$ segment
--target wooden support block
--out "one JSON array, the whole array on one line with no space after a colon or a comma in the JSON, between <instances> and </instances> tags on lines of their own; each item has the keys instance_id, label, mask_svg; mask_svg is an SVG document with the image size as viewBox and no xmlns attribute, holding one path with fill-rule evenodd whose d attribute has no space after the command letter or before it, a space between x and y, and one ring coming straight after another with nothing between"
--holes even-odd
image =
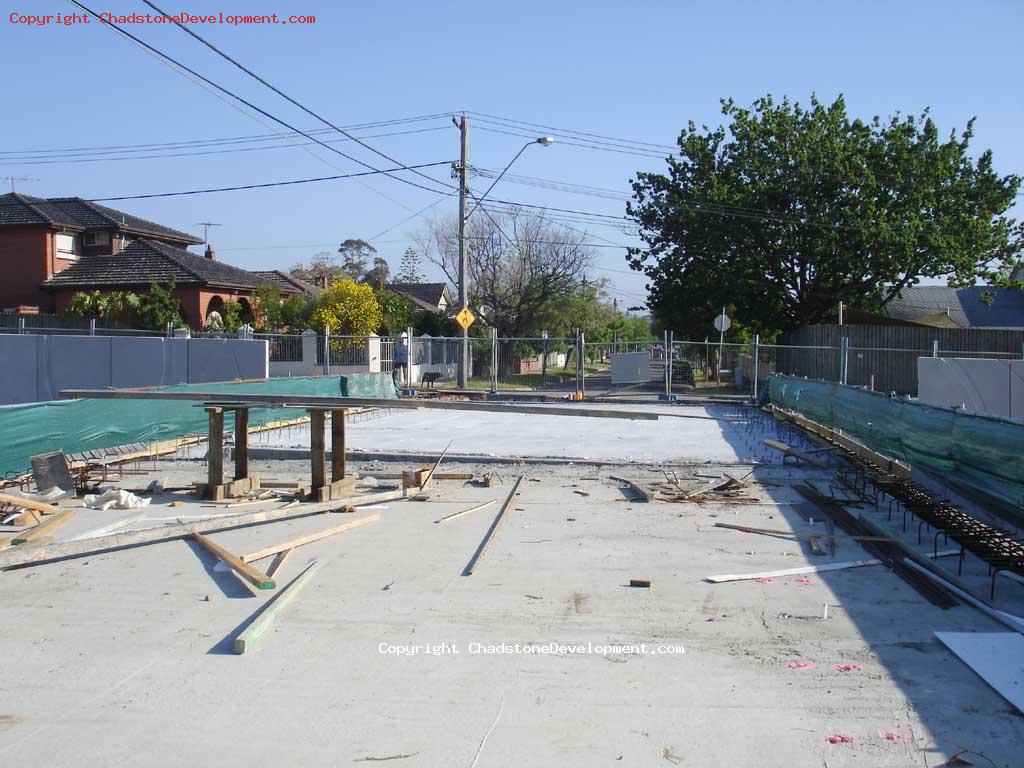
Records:
<instances>
[{"instance_id":1,"label":"wooden support block","mask_svg":"<svg viewBox=\"0 0 1024 768\"><path fill-rule=\"evenodd\" d=\"M331 410L331 441L332 445L331 452L331 478L332 482L344 479L346 475L345 421L346 415L345 409Z\"/></svg>"},{"instance_id":2,"label":"wooden support block","mask_svg":"<svg viewBox=\"0 0 1024 768\"><path fill-rule=\"evenodd\" d=\"M630 587L645 588L650 589L652 585L651 580L647 579L642 579L634 578L630 580L629 585Z\"/></svg>"},{"instance_id":3,"label":"wooden support block","mask_svg":"<svg viewBox=\"0 0 1024 768\"><path fill-rule=\"evenodd\" d=\"M208 486L209 498L215 501L222 501L226 499L242 496L260 488L260 481L258 476L253 476L242 478L217 486Z\"/></svg>"},{"instance_id":4,"label":"wooden support block","mask_svg":"<svg viewBox=\"0 0 1024 768\"><path fill-rule=\"evenodd\" d=\"M75 517L76 511L72 509L61 512L50 517L43 522L29 530L19 533L12 541L13 544L18 545L35 541L52 533L54 530Z\"/></svg>"},{"instance_id":5,"label":"wooden support block","mask_svg":"<svg viewBox=\"0 0 1024 768\"><path fill-rule=\"evenodd\" d=\"M311 486L314 490L326 486L325 411L321 409L309 409L310 418L311 450Z\"/></svg>"},{"instance_id":6,"label":"wooden support block","mask_svg":"<svg viewBox=\"0 0 1024 768\"><path fill-rule=\"evenodd\" d=\"M342 499L352 494L354 490L357 478L354 476L349 476L335 481L327 485L317 488L312 489L311 495L316 501L321 502L337 499Z\"/></svg>"},{"instance_id":7,"label":"wooden support block","mask_svg":"<svg viewBox=\"0 0 1024 768\"><path fill-rule=\"evenodd\" d=\"M403 488L418 488L422 485L424 476L428 470L419 469L421 470L404 470L402 473Z\"/></svg>"},{"instance_id":8,"label":"wooden support block","mask_svg":"<svg viewBox=\"0 0 1024 768\"><path fill-rule=\"evenodd\" d=\"M240 558L222 547L201 533L194 533L192 538L259 589L263 590L274 589L276 585L272 578L245 562Z\"/></svg>"},{"instance_id":9,"label":"wooden support block","mask_svg":"<svg viewBox=\"0 0 1024 768\"><path fill-rule=\"evenodd\" d=\"M208 487L211 491L216 487L224 485L223 457L224 449L224 413L222 408L206 408L209 418L207 463L208 467Z\"/></svg>"},{"instance_id":10,"label":"wooden support block","mask_svg":"<svg viewBox=\"0 0 1024 768\"><path fill-rule=\"evenodd\" d=\"M234 455L235 465L234 476L236 480L248 477L248 438L249 408L241 408L234 411L235 425L235 438Z\"/></svg>"},{"instance_id":11,"label":"wooden support block","mask_svg":"<svg viewBox=\"0 0 1024 768\"><path fill-rule=\"evenodd\" d=\"M374 514L369 516L350 521L328 529L309 534L240 556L241 561L248 563L286 551L375 522L380 519L380 514Z\"/></svg>"},{"instance_id":12,"label":"wooden support block","mask_svg":"<svg viewBox=\"0 0 1024 768\"><path fill-rule=\"evenodd\" d=\"M258 640L267 632L286 607L302 590L322 564L318 562L314 562L298 577L284 589L279 592L272 601L265 606L257 618L234 641L233 649L235 654L242 654L253 649Z\"/></svg>"}]
</instances>

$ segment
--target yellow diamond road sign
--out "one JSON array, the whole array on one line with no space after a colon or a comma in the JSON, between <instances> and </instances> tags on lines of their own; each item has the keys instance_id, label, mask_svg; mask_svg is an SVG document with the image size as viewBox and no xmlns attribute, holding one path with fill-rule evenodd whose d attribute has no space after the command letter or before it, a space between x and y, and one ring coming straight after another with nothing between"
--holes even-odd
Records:
<instances>
[{"instance_id":1,"label":"yellow diamond road sign","mask_svg":"<svg viewBox=\"0 0 1024 768\"><path fill-rule=\"evenodd\" d=\"M468 329L475 320L475 316L468 307L464 307L459 311L455 317L456 320L463 329Z\"/></svg>"}]
</instances>

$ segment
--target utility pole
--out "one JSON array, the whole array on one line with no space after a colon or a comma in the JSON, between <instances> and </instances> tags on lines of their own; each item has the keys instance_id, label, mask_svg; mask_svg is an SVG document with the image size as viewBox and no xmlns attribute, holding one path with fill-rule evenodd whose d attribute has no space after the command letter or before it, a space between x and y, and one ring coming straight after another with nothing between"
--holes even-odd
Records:
<instances>
[{"instance_id":1,"label":"utility pole","mask_svg":"<svg viewBox=\"0 0 1024 768\"><path fill-rule=\"evenodd\" d=\"M459 123L461 146L459 172L459 296L460 310L468 307L468 258L466 238L468 179L468 125L467 118L464 114ZM469 370L469 347L468 328L463 327L457 384L462 390L468 386Z\"/></svg>"}]
</instances>

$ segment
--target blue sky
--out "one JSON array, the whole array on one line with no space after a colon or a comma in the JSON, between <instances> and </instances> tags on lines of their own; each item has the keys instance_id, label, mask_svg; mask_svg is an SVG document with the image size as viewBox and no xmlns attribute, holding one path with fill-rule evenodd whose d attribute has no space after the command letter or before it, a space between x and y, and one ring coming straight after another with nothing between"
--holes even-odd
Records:
<instances>
[{"instance_id":1,"label":"blue sky","mask_svg":"<svg viewBox=\"0 0 1024 768\"><path fill-rule=\"evenodd\" d=\"M944 133L977 115L975 148L992 148L998 171L1024 173L1021 27L1024 5L1018 2L732 3L716 7L690 2L453 3L449 2L331 3L314 0L175 3L170 12L245 14L313 14L315 25L203 26L197 31L312 109L343 126L437 114L435 119L359 131L363 135L417 131L367 140L407 164L455 160L459 136L447 115L463 110L659 145L671 145L687 120L718 125L721 96L747 103L766 92L805 101L812 91L827 101L844 92L851 114L864 117L930 109ZM30 0L7 7L0 23L0 54L5 69L3 151L153 144L265 134L280 128L258 123L101 25L30 27L10 23L7 13L52 14L76 11L68 2ZM393 227L374 243L395 269L424 218L398 223L442 197L380 176L360 184L347 180L282 188L110 204L200 235L199 221L220 222L210 233L221 259L245 268L283 268L350 238L369 238ZM1 157L0 176L24 176L17 189L35 195L99 197L257 183L356 171L358 165L316 146L104 162L30 164ZM657 170L665 164L657 157L571 146L563 142L526 151L511 173L626 192L636 170ZM171 26L132 25L132 33L296 126L323 127ZM621 216L625 205L615 198L585 196L502 181L493 198ZM499 170L525 142L500 125L471 119L470 164ZM607 278L622 305L643 303L644 277L628 273L623 250L600 248L594 276ZM614 228L576 223L598 244L630 243L629 237ZM93 1L96 11L145 13L151 9L136 0ZM346 141L334 146L379 168L387 162ZM429 213L452 214L456 201L444 198ZM430 171L447 180L447 167ZM491 182L477 178L479 191Z\"/></svg>"}]
</instances>

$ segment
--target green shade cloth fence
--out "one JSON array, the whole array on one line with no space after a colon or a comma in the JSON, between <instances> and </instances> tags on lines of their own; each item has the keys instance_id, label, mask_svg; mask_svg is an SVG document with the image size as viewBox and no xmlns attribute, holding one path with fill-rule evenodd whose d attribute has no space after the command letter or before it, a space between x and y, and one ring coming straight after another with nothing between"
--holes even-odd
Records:
<instances>
[{"instance_id":1,"label":"green shade cloth fence","mask_svg":"<svg viewBox=\"0 0 1024 768\"><path fill-rule=\"evenodd\" d=\"M909 463L932 474L1015 525L1024 525L1024 422L927 405L905 398L897 398L846 385L784 376L772 376L768 385L768 397L774 405L798 412L812 420L843 431L877 452Z\"/></svg>"},{"instance_id":2,"label":"green shade cloth fence","mask_svg":"<svg viewBox=\"0 0 1024 768\"><path fill-rule=\"evenodd\" d=\"M70 454L138 443L146 444L195 433L206 434L209 420L204 409L189 401L81 399L56 401L0 407L0 470L7 476L28 472L31 455L60 450ZM153 389L173 392L190 391L224 393L282 394L305 396L356 396L397 398L397 394L390 374L361 374L356 376L300 377L244 382L225 382L167 386ZM301 416L305 413L295 408L251 409L250 426ZM226 429L233 429L233 415L227 414Z\"/></svg>"}]
</instances>

